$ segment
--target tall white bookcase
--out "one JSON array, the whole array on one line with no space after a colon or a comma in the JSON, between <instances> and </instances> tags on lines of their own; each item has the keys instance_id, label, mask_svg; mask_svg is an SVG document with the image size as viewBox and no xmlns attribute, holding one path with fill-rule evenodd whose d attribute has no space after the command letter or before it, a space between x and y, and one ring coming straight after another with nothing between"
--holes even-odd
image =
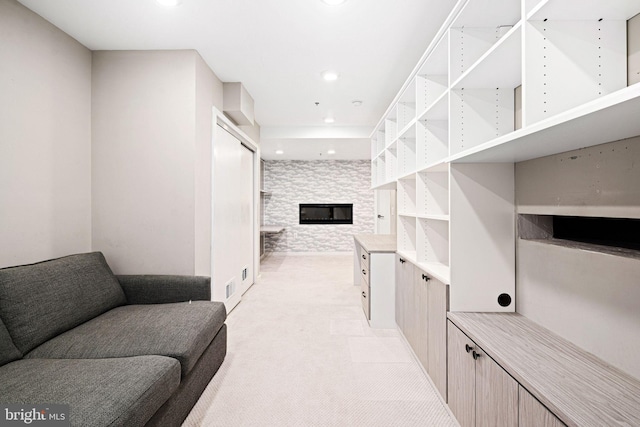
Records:
<instances>
[{"instance_id":1,"label":"tall white bookcase","mask_svg":"<svg viewBox=\"0 0 640 427\"><path fill-rule=\"evenodd\" d=\"M372 185L374 189L396 187L398 200L398 253L441 281L450 285L450 310L455 311L515 311L515 242L514 163L526 160L640 135L640 84L627 85L627 20L640 13L640 0L460 0L372 134ZM510 295L511 304L499 303L499 295Z\"/></svg>"}]
</instances>

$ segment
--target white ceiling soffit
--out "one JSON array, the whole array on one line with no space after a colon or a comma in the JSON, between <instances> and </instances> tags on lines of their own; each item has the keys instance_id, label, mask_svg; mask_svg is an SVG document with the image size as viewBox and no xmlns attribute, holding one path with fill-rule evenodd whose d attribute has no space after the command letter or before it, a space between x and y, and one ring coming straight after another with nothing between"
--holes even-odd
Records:
<instances>
[{"instance_id":1,"label":"white ceiling soffit","mask_svg":"<svg viewBox=\"0 0 640 427\"><path fill-rule=\"evenodd\" d=\"M324 127L261 127L261 158L268 160L345 160L370 159L370 141L368 137L371 129L367 127L341 127L328 126Z\"/></svg>"},{"instance_id":2,"label":"white ceiling soffit","mask_svg":"<svg viewBox=\"0 0 640 427\"><path fill-rule=\"evenodd\" d=\"M159 7L154 0L18 0L92 50L196 49L221 80L227 82L242 82L255 100L255 115L257 122L266 127L332 126L323 124L324 117L333 116L336 126L366 126L371 131L398 91L456 2L452 0L348 0L341 6L328 6L320 0L183 0L181 5L172 9ZM325 82L320 74L326 70L335 70L340 74L337 81ZM351 103L355 100L364 101L358 108Z\"/></svg>"}]
</instances>

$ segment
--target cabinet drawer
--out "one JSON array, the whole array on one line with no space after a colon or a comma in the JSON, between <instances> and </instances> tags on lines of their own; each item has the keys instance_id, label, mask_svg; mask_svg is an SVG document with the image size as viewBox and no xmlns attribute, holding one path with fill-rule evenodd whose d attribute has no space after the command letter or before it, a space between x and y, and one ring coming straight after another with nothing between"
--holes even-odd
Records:
<instances>
[{"instance_id":1,"label":"cabinet drawer","mask_svg":"<svg viewBox=\"0 0 640 427\"><path fill-rule=\"evenodd\" d=\"M363 280L360 288L361 294L360 296L363 310L368 321L371 319L370 314L370 288L367 283Z\"/></svg>"},{"instance_id":2,"label":"cabinet drawer","mask_svg":"<svg viewBox=\"0 0 640 427\"><path fill-rule=\"evenodd\" d=\"M360 270L361 277L368 283L366 284L370 284L370 271L361 266L361 272Z\"/></svg>"},{"instance_id":3,"label":"cabinet drawer","mask_svg":"<svg viewBox=\"0 0 640 427\"><path fill-rule=\"evenodd\" d=\"M362 268L368 270L370 269L370 254L363 249L365 248L361 248L360 251L360 263Z\"/></svg>"}]
</instances>

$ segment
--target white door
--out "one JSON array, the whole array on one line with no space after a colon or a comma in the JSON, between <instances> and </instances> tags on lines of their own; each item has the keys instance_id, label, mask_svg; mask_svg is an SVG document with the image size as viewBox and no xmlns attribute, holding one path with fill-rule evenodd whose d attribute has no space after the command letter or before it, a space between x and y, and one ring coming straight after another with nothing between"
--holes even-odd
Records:
<instances>
[{"instance_id":1,"label":"white door","mask_svg":"<svg viewBox=\"0 0 640 427\"><path fill-rule=\"evenodd\" d=\"M212 296L215 301L224 301L228 312L240 302L240 264L239 255L241 251L239 235L240 227L241 198L238 189L238 183L241 176L241 145L240 141L220 126L214 126L212 177L213 181L212 240Z\"/></svg>"},{"instance_id":2,"label":"white door","mask_svg":"<svg viewBox=\"0 0 640 427\"><path fill-rule=\"evenodd\" d=\"M254 152L241 144L240 153L240 172L238 190L240 197L241 204L240 223L240 233L239 237L241 250L239 258L241 262L240 271L240 293L244 294L254 282L254 228L255 224L254 217Z\"/></svg>"},{"instance_id":3,"label":"white door","mask_svg":"<svg viewBox=\"0 0 640 427\"><path fill-rule=\"evenodd\" d=\"M375 230L376 234L395 234L395 190L376 190L376 213L375 223L376 225Z\"/></svg>"}]
</instances>

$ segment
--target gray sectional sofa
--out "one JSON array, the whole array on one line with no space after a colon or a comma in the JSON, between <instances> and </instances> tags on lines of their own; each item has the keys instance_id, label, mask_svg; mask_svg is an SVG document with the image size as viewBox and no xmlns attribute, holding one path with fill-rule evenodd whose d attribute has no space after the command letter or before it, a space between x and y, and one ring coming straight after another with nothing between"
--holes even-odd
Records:
<instances>
[{"instance_id":1,"label":"gray sectional sofa","mask_svg":"<svg viewBox=\"0 0 640 427\"><path fill-rule=\"evenodd\" d=\"M223 361L226 353L226 312L223 303L210 301L210 279L206 277L166 276L115 276L102 254L95 252L70 256L28 265L0 269L0 403L28 405L45 404L69 404L71 424L75 426L176 426L181 424Z\"/></svg>"}]
</instances>

